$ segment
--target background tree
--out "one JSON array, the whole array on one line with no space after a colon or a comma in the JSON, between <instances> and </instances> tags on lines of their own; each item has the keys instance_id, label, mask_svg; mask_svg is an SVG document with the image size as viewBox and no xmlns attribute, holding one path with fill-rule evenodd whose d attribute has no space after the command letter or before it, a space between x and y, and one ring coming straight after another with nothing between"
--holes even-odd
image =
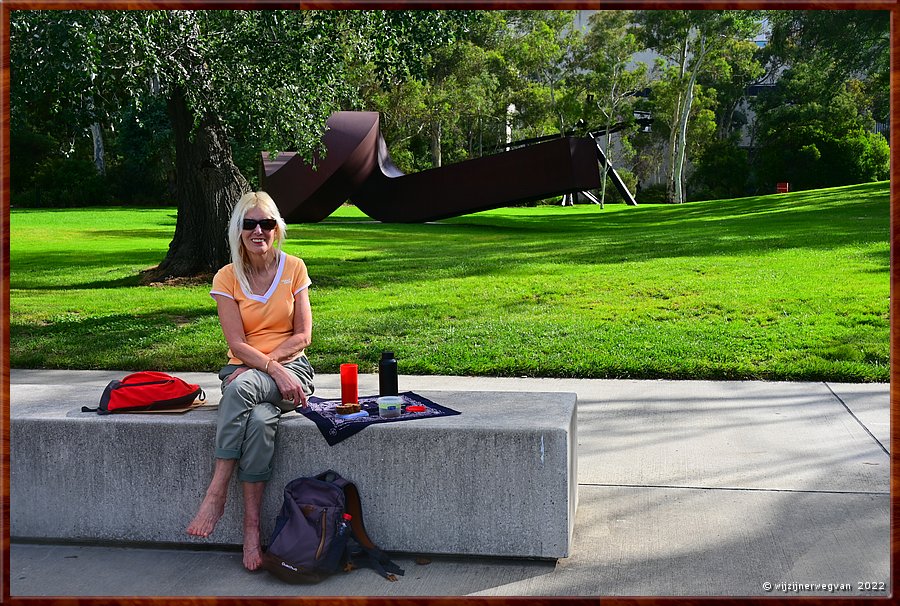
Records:
<instances>
[{"instance_id":1,"label":"background tree","mask_svg":"<svg viewBox=\"0 0 900 606\"><path fill-rule=\"evenodd\" d=\"M577 83L578 93L587 95L591 102L586 103L584 118L589 126L609 126L622 122L634 122L633 111L637 96L648 84L647 67L645 63L634 64L633 57L642 48L632 28L633 11L597 11L589 17L589 30L575 60L580 69L572 78L573 83ZM612 134L608 132L604 135L603 151L611 164L617 159L612 148ZM608 164L601 168L600 206L605 205ZM622 150L629 150L628 133L624 131L619 134Z\"/></svg>"},{"instance_id":2,"label":"background tree","mask_svg":"<svg viewBox=\"0 0 900 606\"><path fill-rule=\"evenodd\" d=\"M757 131L758 151L754 162L760 191L772 191L776 182L787 181L797 190L886 179L889 171L889 147L885 137L875 132L875 122L887 122L886 102L889 89L889 14L877 11L766 11L773 31L764 54L768 70L779 74L774 86L755 99L753 105L758 117Z\"/></svg>"},{"instance_id":3,"label":"background tree","mask_svg":"<svg viewBox=\"0 0 900 606\"><path fill-rule=\"evenodd\" d=\"M471 118L479 119L492 113L494 94L497 88L497 80L490 71L486 50L468 41L464 40L450 46L444 46L434 50L425 61L427 72L423 91L425 116L430 125L432 164L433 168L442 166L442 139L451 131L461 140L458 148L470 147L464 157L451 157L451 161L458 161L471 154L471 147L466 145L468 137L463 122L471 123Z\"/></svg>"},{"instance_id":4,"label":"background tree","mask_svg":"<svg viewBox=\"0 0 900 606\"><path fill-rule=\"evenodd\" d=\"M767 75L762 60L764 51L751 40L741 39L729 39L724 41L722 52L711 61L708 69L697 78L699 84L716 90L716 135L719 140L727 140L735 134L739 134L742 127L747 124L747 117L740 112L739 108L746 104L748 89L751 85L758 83Z\"/></svg>"},{"instance_id":5,"label":"background tree","mask_svg":"<svg viewBox=\"0 0 900 606\"><path fill-rule=\"evenodd\" d=\"M11 15L11 57L17 62L12 81L13 105L19 108L35 97L66 108L59 111L73 125L88 129L100 111L121 112L126 98L139 103L157 95L165 98L174 136L178 215L175 233L166 258L147 278L152 279L212 272L228 261L226 221L239 195L250 186L233 161L231 137L243 138L269 150L294 149L311 159L320 142L327 116L357 95L347 84L348 55L372 62L381 73L414 71L426 49L451 39L461 23L456 12L429 11L14 11ZM100 51L87 62L73 62L85 37ZM82 34L86 21L90 34Z\"/></svg>"},{"instance_id":6,"label":"background tree","mask_svg":"<svg viewBox=\"0 0 900 606\"><path fill-rule=\"evenodd\" d=\"M649 99L637 102L637 107L650 112L653 118L651 133L637 133L633 139L636 158L634 167L635 173L643 180L663 178L665 183L663 195L658 198L654 195L653 202L673 202L673 159L672 150L678 134L682 117L680 104L682 90L677 67L665 64L664 60L658 60L655 69L658 78L651 80ZM691 109L686 126L685 153L695 159L715 139L716 127L716 90L697 84L693 88Z\"/></svg>"},{"instance_id":7,"label":"background tree","mask_svg":"<svg viewBox=\"0 0 900 606\"><path fill-rule=\"evenodd\" d=\"M566 96L565 85L576 67L573 58L582 41L582 34L574 25L575 11L507 11L505 16L510 32L504 52L517 77L517 83L513 85L514 91L510 96L510 102L515 105L519 133L513 138L529 138L568 131L577 121L583 112L583 105Z\"/></svg>"},{"instance_id":8,"label":"background tree","mask_svg":"<svg viewBox=\"0 0 900 606\"><path fill-rule=\"evenodd\" d=\"M702 71L720 55L728 45L729 40L750 38L760 30L758 11L697 11L637 11L636 20L640 27L639 34L646 48L654 50L667 59L669 64L664 73L673 84L673 116L678 117L670 134L668 178L668 186L672 202L684 203L685 164L688 146L688 123L694 102L695 86Z\"/></svg>"},{"instance_id":9,"label":"background tree","mask_svg":"<svg viewBox=\"0 0 900 606\"><path fill-rule=\"evenodd\" d=\"M11 135L13 147L32 152L15 154L11 160L12 190L21 192L33 182L35 174L65 174L72 189L45 187L53 182L49 179L39 179L41 186L34 189L37 205L43 205L44 199L62 194L62 203L86 203L92 197L105 200L103 181L84 169L88 162L79 163L75 158L91 157L97 174L105 173L104 131L113 123L112 114L118 106L123 80L127 79L127 67L114 60L113 53L122 48L123 41L115 27L115 14L105 11L89 11L69 14L66 18L56 18L56 11L13 11L11 15ZM83 142L85 135L91 138L91 150L85 153ZM113 69L102 69L103 65L111 65Z\"/></svg>"},{"instance_id":10,"label":"background tree","mask_svg":"<svg viewBox=\"0 0 900 606\"><path fill-rule=\"evenodd\" d=\"M379 79L373 70L365 67L359 70L356 84L362 92L362 107L382 113L382 130L395 163L407 173L428 169L480 155L485 147L492 148L502 143L500 137L506 109L502 104L499 78L509 72L498 46L506 26L499 11L474 11L465 15L466 30L459 33L452 43L434 46L421 58L415 76L401 78Z\"/></svg>"},{"instance_id":11,"label":"background tree","mask_svg":"<svg viewBox=\"0 0 900 606\"><path fill-rule=\"evenodd\" d=\"M774 11L762 11L770 26L771 32L764 56L771 70L776 71L800 63L811 63L819 70L829 86L835 88L852 78L862 82L866 93L871 97L873 118L881 122L887 122L889 117L890 43L890 13L886 11L842 10L816 11Z\"/></svg>"},{"instance_id":12,"label":"background tree","mask_svg":"<svg viewBox=\"0 0 900 606\"><path fill-rule=\"evenodd\" d=\"M763 79L766 73L760 59L763 50L750 40L730 39L725 42L722 52L697 80L707 91L714 91L715 138L698 147L692 155L692 172L688 178L690 187L689 198L693 200L716 199L739 197L747 194L752 174L750 168L750 155L747 149L741 147L744 129L749 124L747 112L749 87Z\"/></svg>"},{"instance_id":13,"label":"background tree","mask_svg":"<svg viewBox=\"0 0 900 606\"><path fill-rule=\"evenodd\" d=\"M762 191L773 191L776 182L791 182L793 189L819 188L886 179L889 173L889 148L886 139L873 131L874 121L865 109L871 105L871 99L860 82L853 79L834 90L821 71L812 63L795 64L784 72L774 88L761 94L754 103L758 116L759 147L756 160L759 185Z\"/></svg>"}]
</instances>

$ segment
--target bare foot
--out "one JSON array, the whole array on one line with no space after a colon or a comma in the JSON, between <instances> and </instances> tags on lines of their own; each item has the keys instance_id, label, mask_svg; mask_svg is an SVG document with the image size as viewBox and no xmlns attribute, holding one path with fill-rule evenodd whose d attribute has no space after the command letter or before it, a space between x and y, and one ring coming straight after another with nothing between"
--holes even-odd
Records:
<instances>
[{"instance_id":1,"label":"bare foot","mask_svg":"<svg viewBox=\"0 0 900 606\"><path fill-rule=\"evenodd\" d=\"M257 525L253 527L245 527L244 532L243 557L243 564L249 571L254 571L260 568L262 564L262 555L259 534L259 529Z\"/></svg>"},{"instance_id":2,"label":"bare foot","mask_svg":"<svg viewBox=\"0 0 900 606\"><path fill-rule=\"evenodd\" d=\"M226 498L224 495L212 494L207 494L203 500L196 515L187 528L187 534L194 536L205 538L209 536L213 531L218 521L224 513Z\"/></svg>"}]
</instances>

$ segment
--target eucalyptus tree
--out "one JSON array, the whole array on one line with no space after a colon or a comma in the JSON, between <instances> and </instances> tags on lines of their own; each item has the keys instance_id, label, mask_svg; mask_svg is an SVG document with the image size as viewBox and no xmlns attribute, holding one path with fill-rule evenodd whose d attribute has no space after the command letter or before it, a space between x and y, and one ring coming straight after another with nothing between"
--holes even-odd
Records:
<instances>
[{"instance_id":1,"label":"eucalyptus tree","mask_svg":"<svg viewBox=\"0 0 900 606\"><path fill-rule=\"evenodd\" d=\"M458 130L464 115L484 116L492 112L494 95L498 81L489 68L489 52L467 40L450 45L446 45L434 50L426 60L426 76L423 80L423 121L429 125L432 162L432 167L439 167L443 165L442 142L448 130Z\"/></svg>"},{"instance_id":2,"label":"eucalyptus tree","mask_svg":"<svg viewBox=\"0 0 900 606\"><path fill-rule=\"evenodd\" d=\"M669 147L668 186L671 200L677 203L685 202L684 188L686 157L688 145L688 123L694 101L695 86L701 73L722 54L734 39L751 39L761 28L759 11L726 10L722 11L684 10L636 11L636 22L640 25L639 34L646 48L657 51L668 63L664 74L673 81L676 93Z\"/></svg>"},{"instance_id":3,"label":"eucalyptus tree","mask_svg":"<svg viewBox=\"0 0 900 606\"><path fill-rule=\"evenodd\" d=\"M395 162L401 169L409 171L422 170L464 160L482 154L485 148L494 148L502 144L513 71L503 51L506 38L510 34L502 11L465 11L466 30L458 35L452 42L431 48L418 64L418 70L414 77L393 79L379 85L370 70L365 70L359 82L368 105L381 111L383 132Z\"/></svg>"},{"instance_id":4,"label":"eucalyptus tree","mask_svg":"<svg viewBox=\"0 0 900 606\"><path fill-rule=\"evenodd\" d=\"M622 122L633 122L633 109L637 96L648 84L647 67L644 62L634 62L634 55L642 49L633 30L632 23L633 11L596 11L588 19L589 29L575 59L580 69L571 78L591 101L587 103L585 119L590 126L601 120L603 126L610 126ZM607 131L604 137L604 151L609 162L602 167L600 206L605 204L606 184L609 165L613 162L612 133ZM623 132L623 147L628 146Z\"/></svg>"},{"instance_id":5,"label":"eucalyptus tree","mask_svg":"<svg viewBox=\"0 0 900 606\"><path fill-rule=\"evenodd\" d=\"M763 52L754 41L743 39L729 39L725 43L720 55L711 62L707 71L697 79L703 85L715 89L717 105L716 110L717 136L718 140L725 140L737 133L746 120L738 117L738 109L748 98L748 88L752 85L760 82L766 77L766 71L762 62Z\"/></svg>"},{"instance_id":6,"label":"eucalyptus tree","mask_svg":"<svg viewBox=\"0 0 900 606\"><path fill-rule=\"evenodd\" d=\"M422 55L433 45L449 41L461 24L453 11L158 10L146 11L52 11L30 10L11 12L10 37L13 105L20 107L34 97L57 111L64 121L87 129L103 111L108 116L120 110L126 99L136 103L155 95L165 98L174 133L178 213L174 237L164 260L146 276L148 280L212 272L229 261L226 231L229 213L249 182L233 163L231 137L243 134L271 151L294 149L310 160L319 146L328 115L357 96L345 76L352 63L371 61L381 73L415 71ZM76 60L87 39L90 52L87 60Z\"/></svg>"},{"instance_id":7,"label":"eucalyptus tree","mask_svg":"<svg viewBox=\"0 0 900 606\"><path fill-rule=\"evenodd\" d=\"M520 11L506 11L504 17L510 31L506 39L505 56L518 76L516 90L511 97L532 135L544 135L549 128L560 133L568 130L577 119L564 102L563 88L576 67L574 57L583 40L581 32L574 25L575 11L553 10L526 10Z\"/></svg>"},{"instance_id":8,"label":"eucalyptus tree","mask_svg":"<svg viewBox=\"0 0 900 606\"><path fill-rule=\"evenodd\" d=\"M744 144L744 135L750 135L751 146L756 130L756 120L746 111L752 99L748 93L751 86L763 81L766 76L766 71L760 59L763 51L754 41L742 39L729 39L721 53L698 78L697 90L710 93L708 100L715 119L715 136L706 138L690 136L691 141L700 144L690 146L689 153L692 163L692 171L688 181L691 199L718 199L738 197L746 194L751 184L751 154ZM706 126L701 132L710 133L709 124L704 124L703 115L698 112L694 119L694 131L699 126Z\"/></svg>"}]
</instances>

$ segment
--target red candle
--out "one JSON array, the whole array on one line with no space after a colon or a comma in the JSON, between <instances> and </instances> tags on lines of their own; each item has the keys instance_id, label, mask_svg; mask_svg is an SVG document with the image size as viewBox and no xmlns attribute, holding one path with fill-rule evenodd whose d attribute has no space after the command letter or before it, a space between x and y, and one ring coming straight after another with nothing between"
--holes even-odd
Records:
<instances>
[{"instance_id":1,"label":"red candle","mask_svg":"<svg viewBox=\"0 0 900 606\"><path fill-rule=\"evenodd\" d=\"M358 368L357 364L344 363L340 367L341 395L342 404L353 404L358 403Z\"/></svg>"}]
</instances>

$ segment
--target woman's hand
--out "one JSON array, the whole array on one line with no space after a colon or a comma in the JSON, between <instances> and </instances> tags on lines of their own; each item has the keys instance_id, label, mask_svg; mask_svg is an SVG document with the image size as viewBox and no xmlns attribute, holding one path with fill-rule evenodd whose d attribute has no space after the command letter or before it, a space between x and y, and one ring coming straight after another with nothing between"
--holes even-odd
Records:
<instances>
[{"instance_id":1,"label":"woman's hand","mask_svg":"<svg viewBox=\"0 0 900 606\"><path fill-rule=\"evenodd\" d=\"M229 385L229 384L241 374L251 369L247 367L239 367L225 379L225 386Z\"/></svg>"},{"instance_id":2,"label":"woman's hand","mask_svg":"<svg viewBox=\"0 0 900 606\"><path fill-rule=\"evenodd\" d=\"M268 374L274 379L283 399L289 401L293 402L295 406L307 407L307 397L299 380L294 374L287 370L277 362L274 361L269 364L269 370Z\"/></svg>"}]
</instances>

